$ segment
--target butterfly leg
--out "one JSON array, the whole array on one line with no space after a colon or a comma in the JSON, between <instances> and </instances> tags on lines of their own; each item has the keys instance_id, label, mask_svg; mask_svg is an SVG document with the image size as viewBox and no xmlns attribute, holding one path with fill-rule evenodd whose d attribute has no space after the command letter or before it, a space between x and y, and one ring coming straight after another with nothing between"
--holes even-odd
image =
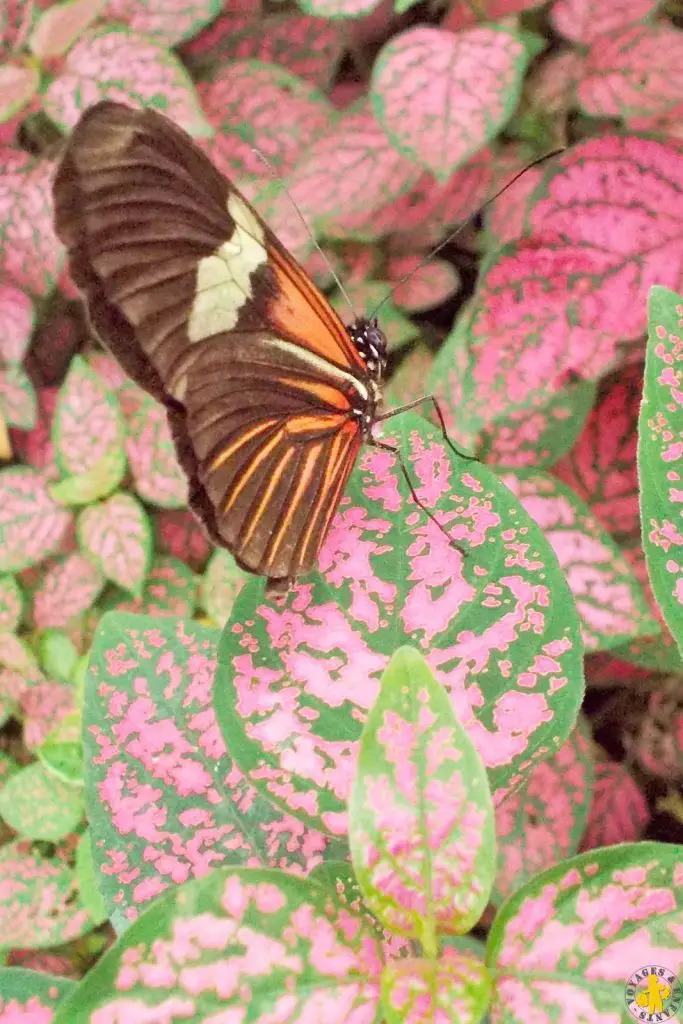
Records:
<instances>
[{"instance_id":1,"label":"butterfly leg","mask_svg":"<svg viewBox=\"0 0 683 1024\"><path fill-rule=\"evenodd\" d=\"M451 449L459 456L468 460L479 461L476 455L468 452L462 448L449 437L444 416L437 398L432 394L428 394L406 404L390 410L377 416L375 421L377 422L392 418L397 415L415 408L428 402L432 403L435 412L439 421L442 433L444 439Z\"/></svg>"}]
</instances>

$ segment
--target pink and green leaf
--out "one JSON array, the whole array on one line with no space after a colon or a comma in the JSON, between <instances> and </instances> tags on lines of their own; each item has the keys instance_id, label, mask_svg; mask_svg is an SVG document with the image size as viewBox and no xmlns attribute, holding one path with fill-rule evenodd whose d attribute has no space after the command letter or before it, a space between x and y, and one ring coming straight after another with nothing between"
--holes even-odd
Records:
<instances>
[{"instance_id":1,"label":"pink and green leaf","mask_svg":"<svg viewBox=\"0 0 683 1024\"><path fill-rule=\"evenodd\" d=\"M29 38L29 49L42 63L63 56L77 40L100 16L107 0L67 0L56 4L41 12Z\"/></svg>"},{"instance_id":2,"label":"pink and green leaf","mask_svg":"<svg viewBox=\"0 0 683 1024\"><path fill-rule=\"evenodd\" d=\"M373 70L371 93L375 113L394 145L404 154L431 172L442 182L496 136L512 115L517 105L529 56L524 40L513 32L493 25L488 25L455 35L442 29L426 26L412 28L392 38L381 51Z\"/></svg>"},{"instance_id":3,"label":"pink and green leaf","mask_svg":"<svg viewBox=\"0 0 683 1024\"><path fill-rule=\"evenodd\" d=\"M72 521L71 513L53 501L49 494L49 484L44 474L28 466L15 466L0 471L0 572L15 572L39 563L47 557L57 551Z\"/></svg>"},{"instance_id":4,"label":"pink and green leaf","mask_svg":"<svg viewBox=\"0 0 683 1024\"><path fill-rule=\"evenodd\" d=\"M166 414L162 406L133 383L128 383L121 388L119 395L121 406L125 419L126 435L125 446L136 492L144 501L161 508L179 508L186 506L188 498L187 480L178 463Z\"/></svg>"},{"instance_id":5,"label":"pink and green leaf","mask_svg":"<svg viewBox=\"0 0 683 1024\"><path fill-rule=\"evenodd\" d=\"M91 828L98 838L93 848L102 893L118 931L128 926L148 902L172 886L223 864L258 864L306 874L326 857L341 858L346 854L335 842L282 812L253 790L229 755L218 731L213 705L217 695L214 685L219 632L188 622L111 613L103 618L94 640L85 695L84 730L86 761L93 768L86 776L86 797Z\"/></svg>"},{"instance_id":6,"label":"pink and green leaf","mask_svg":"<svg viewBox=\"0 0 683 1024\"><path fill-rule=\"evenodd\" d=\"M226 550L218 548L212 553L201 580L199 599L202 607L213 621L222 628L228 620L237 596L248 578L247 574L237 566L232 556Z\"/></svg>"},{"instance_id":7,"label":"pink and green leaf","mask_svg":"<svg viewBox=\"0 0 683 1024\"><path fill-rule=\"evenodd\" d=\"M0 632L0 666L17 674L22 678L20 688L11 694L17 699L25 688L41 683L44 679L34 652L25 640L10 632Z\"/></svg>"},{"instance_id":8,"label":"pink and green leaf","mask_svg":"<svg viewBox=\"0 0 683 1024\"><path fill-rule=\"evenodd\" d=\"M453 5L447 12L442 22L442 26L454 32L476 25L479 21L492 21L505 18L542 5L542 0L464 0Z\"/></svg>"},{"instance_id":9,"label":"pink and green leaf","mask_svg":"<svg viewBox=\"0 0 683 1024\"><path fill-rule=\"evenodd\" d=\"M0 576L0 632L14 632L19 626L22 616L24 605L24 597L22 589L13 575Z\"/></svg>"},{"instance_id":10,"label":"pink and green leaf","mask_svg":"<svg viewBox=\"0 0 683 1024\"><path fill-rule=\"evenodd\" d=\"M79 898L73 872L60 858L43 856L28 840L19 840L0 848L0 948L7 949L29 947L40 949L65 943L86 933L94 926Z\"/></svg>"},{"instance_id":11,"label":"pink and green leaf","mask_svg":"<svg viewBox=\"0 0 683 1024\"><path fill-rule=\"evenodd\" d=\"M108 0L104 14L108 21L126 25L135 32L152 38L169 47L175 46L184 40L191 38L219 14L223 5L221 0L158 0L146 0L142 4L137 0Z\"/></svg>"},{"instance_id":12,"label":"pink and green leaf","mask_svg":"<svg viewBox=\"0 0 683 1024\"><path fill-rule=\"evenodd\" d=\"M404 646L396 652L382 676L378 698L368 714L359 746L357 768L349 803L349 840L354 868L366 904L389 931L418 941L428 956L436 956L441 934L464 934L478 920L487 903L495 875L496 856L493 809L485 768L472 742L455 715L449 694L436 680L420 652Z\"/></svg>"},{"instance_id":13,"label":"pink and green leaf","mask_svg":"<svg viewBox=\"0 0 683 1024\"><path fill-rule=\"evenodd\" d=\"M495 1021L520 1020L519 1006L534 1006L534 1012L547 1020L569 1012L573 1020L626 1022L625 985L631 971L650 963L666 965L676 974L683 964L680 940L683 894L680 879L681 847L672 844L642 843L622 845L587 853L563 863L538 876L507 900L493 925L487 943L487 965L495 975L494 989Z\"/></svg>"},{"instance_id":14,"label":"pink and green leaf","mask_svg":"<svg viewBox=\"0 0 683 1024\"><path fill-rule=\"evenodd\" d=\"M136 596L140 594L149 569L152 544L151 527L147 514L141 504L132 495L117 493L102 503L87 507L80 514L77 525L79 545L93 559L105 577Z\"/></svg>"},{"instance_id":15,"label":"pink and green leaf","mask_svg":"<svg viewBox=\"0 0 683 1024\"><path fill-rule=\"evenodd\" d=\"M372 13L380 4L382 0L299 0L298 6L307 14L318 17L334 20L346 20L362 18Z\"/></svg>"},{"instance_id":16,"label":"pink and green leaf","mask_svg":"<svg viewBox=\"0 0 683 1024\"><path fill-rule=\"evenodd\" d=\"M158 616L170 616L190 619L194 614L197 596L197 579L191 569L180 560L168 555L155 555L148 573L141 596L132 600L126 595L112 595L112 600L105 604L105 608Z\"/></svg>"},{"instance_id":17,"label":"pink and green leaf","mask_svg":"<svg viewBox=\"0 0 683 1024\"><path fill-rule=\"evenodd\" d=\"M543 529L546 539L553 547L572 593L582 624L583 640L587 651L608 650L638 637L656 633L659 627L650 614L642 588L629 563L617 545L600 525L589 509L570 489L550 475L539 471L521 476L505 473L503 480L537 524Z\"/></svg>"},{"instance_id":18,"label":"pink and green leaf","mask_svg":"<svg viewBox=\"0 0 683 1024\"><path fill-rule=\"evenodd\" d=\"M63 250L55 235L52 223L51 185L53 173L52 165L47 160L38 160L27 153L7 146L0 146L0 271L11 283L33 295L43 296L53 288L62 265Z\"/></svg>"},{"instance_id":19,"label":"pink and green leaf","mask_svg":"<svg viewBox=\"0 0 683 1024\"><path fill-rule=\"evenodd\" d=\"M204 530L194 515L187 509L159 510L154 516L153 524L156 550L163 554L168 554L180 559L198 573L204 570L212 550L212 546Z\"/></svg>"},{"instance_id":20,"label":"pink and green leaf","mask_svg":"<svg viewBox=\"0 0 683 1024\"><path fill-rule=\"evenodd\" d=\"M80 473L61 479L50 486L50 496L61 505L70 506L88 505L100 499L108 497L120 484L126 469L126 458L122 447L114 446L105 452L96 464Z\"/></svg>"},{"instance_id":21,"label":"pink and green leaf","mask_svg":"<svg viewBox=\"0 0 683 1024\"><path fill-rule=\"evenodd\" d=\"M204 1021L244 1017L245 999L252 1019L324 1020L328 1024L377 1020L382 953L381 942L368 923L334 899L334 892L282 872L224 867L161 897L102 958L71 997L61 1004L53 1024L82 1024L117 1014L128 1019L142 1006L150 1019L167 1017L168 1006L181 1006L187 1020ZM173 962L173 971L162 967ZM232 965L227 978L225 964Z\"/></svg>"},{"instance_id":22,"label":"pink and green leaf","mask_svg":"<svg viewBox=\"0 0 683 1024\"><path fill-rule=\"evenodd\" d=\"M19 1024L52 1024L55 1010L59 1003L74 989L76 984L74 980L20 967L2 967L0 971L0 1024L11 1024L12 1020Z\"/></svg>"},{"instance_id":23,"label":"pink and green leaf","mask_svg":"<svg viewBox=\"0 0 683 1024\"><path fill-rule=\"evenodd\" d=\"M59 474L56 464L52 436L52 425L57 399L57 388L41 387L37 392L37 419L35 427L29 431L13 431L12 438L15 451L22 461L45 473L46 479L55 479Z\"/></svg>"},{"instance_id":24,"label":"pink and green leaf","mask_svg":"<svg viewBox=\"0 0 683 1024\"><path fill-rule=\"evenodd\" d=\"M1 283L0 288L0 358L3 363L20 363L28 350L35 321L35 316L31 299L25 292L9 283Z\"/></svg>"},{"instance_id":25,"label":"pink and green leaf","mask_svg":"<svg viewBox=\"0 0 683 1024\"><path fill-rule=\"evenodd\" d=\"M124 424L115 395L106 388L99 377L89 366L83 358L76 356L72 361L68 374L60 390L53 427L53 438L58 466L63 475L78 475L90 472L106 459L118 472L118 480L114 483L114 487L119 483L125 471Z\"/></svg>"},{"instance_id":26,"label":"pink and green leaf","mask_svg":"<svg viewBox=\"0 0 683 1024\"><path fill-rule=\"evenodd\" d=\"M548 757L570 733L582 693L582 649L576 610L554 554L535 523L487 468L452 454L438 430L406 412L384 426L382 440L399 448L418 495L437 523L415 507L397 459L388 452L369 449L362 454L318 559L318 572L301 582L280 609L263 600L263 581L250 579L238 596L222 639L216 712L227 743L248 778L310 825L339 835L346 831L346 804L361 727L377 693L380 676L398 645L409 644L425 650L432 670L449 691L455 709L489 769L493 791L521 783L529 770L531 753L541 747ZM343 744L332 739L327 724L333 716L336 736L344 735ZM281 736L288 735L287 751L282 749Z\"/></svg>"},{"instance_id":27,"label":"pink and green leaf","mask_svg":"<svg viewBox=\"0 0 683 1024\"><path fill-rule=\"evenodd\" d=\"M24 689L20 698L20 705L24 723L23 740L28 749L35 751L44 744L55 729L74 712L76 696L74 685L51 681L36 684Z\"/></svg>"},{"instance_id":28,"label":"pink and green leaf","mask_svg":"<svg viewBox=\"0 0 683 1024\"><path fill-rule=\"evenodd\" d=\"M550 18L557 31L568 39L583 44L591 44L601 37L603 42L608 44L610 37L625 27L655 14L660 0L554 0L550 9Z\"/></svg>"},{"instance_id":29,"label":"pink and green leaf","mask_svg":"<svg viewBox=\"0 0 683 1024\"><path fill-rule=\"evenodd\" d=\"M49 842L58 842L76 829L83 817L84 809L82 789L66 783L51 773L38 761L22 769L11 778L0 792L0 815L8 825L24 838Z\"/></svg>"},{"instance_id":30,"label":"pink and green leaf","mask_svg":"<svg viewBox=\"0 0 683 1024\"><path fill-rule=\"evenodd\" d=\"M30 430L35 426L37 415L37 397L31 380L21 365L14 363L0 369L0 412L8 426L24 430Z\"/></svg>"},{"instance_id":31,"label":"pink and green leaf","mask_svg":"<svg viewBox=\"0 0 683 1024\"><path fill-rule=\"evenodd\" d=\"M599 762L595 765L595 783L589 817L581 844L583 851L641 840L651 817L646 797L625 765L610 761Z\"/></svg>"},{"instance_id":32,"label":"pink and green leaf","mask_svg":"<svg viewBox=\"0 0 683 1024\"><path fill-rule=\"evenodd\" d=\"M536 765L523 787L504 799L496 808L496 834L498 842L498 871L494 901L498 904L536 874L559 863L577 851L589 815L594 774L590 742L590 731L583 719L579 718L577 725L563 746L550 758Z\"/></svg>"},{"instance_id":33,"label":"pink and green leaf","mask_svg":"<svg viewBox=\"0 0 683 1024\"><path fill-rule=\"evenodd\" d=\"M643 396L638 429L638 469L641 491L640 499L643 540L648 572L654 594L666 622L683 654L683 487L681 483L683 469L683 297L662 287L652 287L648 308L649 328Z\"/></svg>"},{"instance_id":34,"label":"pink and green leaf","mask_svg":"<svg viewBox=\"0 0 683 1024\"><path fill-rule=\"evenodd\" d=\"M206 145L207 152L223 173L230 177L262 176L269 169L259 154L263 155L279 177L290 173L316 140L328 134L333 119L333 111L323 92L279 66L254 60L234 61L220 69L209 82L198 85L198 93L205 115L217 133Z\"/></svg>"},{"instance_id":35,"label":"pink and green leaf","mask_svg":"<svg viewBox=\"0 0 683 1024\"><path fill-rule=\"evenodd\" d=\"M203 137L211 135L211 129L203 115L191 82L182 64L166 47L152 39L115 25L105 25L85 32L68 54L61 73L53 79L44 94L43 103L46 113L66 132L73 128L81 115L89 106L105 98L140 106L150 106L160 110L175 121L191 135Z\"/></svg>"},{"instance_id":36,"label":"pink and green leaf","mask_svg":"<svg viewBox=\"0 0 683 1024\"><path fill-rule=\"evenodd\" d=\"M48 568L33 594L32 616L35 627L42 630L52 627L63 627L94 605L104 585L104 578L100 570L91 560L79 552L74 552L60 559Z\"/></svg>"},{"instance_id":37,"label":"pink and green leaf","mask_svg":"<svg viewBox=\"0 0 683 1024\"><path fill-rule=\"evenodd\" d=\"M396 289L392 294L393 303L409 312L421 312L442 304L454 295L460 289L460 279L457 271L448 261L433 259L425 263L420 253L402 256L395 256L389 260L387 271L387 280L390 286Z\"/></svg>"},{"instance_id":38,"label":"pink and green leaf","mask_svg":"<svg viewBox=\"0 0 683 1024\"><path fill-rule=\"evenodd\" d=\"M0 65L0 125L8 122L32 103L38 92L40 84L40 74L37 68L28 63L21 61L13 61Z\"/></svg>"},{"instance_id":39,"label":"pink and green leaf","mask_svg":"<svg viewBox=\"0 0 683 1024\"><path fill-rule=\"evenodd\" d=\"M457 1024L476 1024L481 1021L490 1004L491 992L491 980L484 964L477 957L446 947L438 958L432 959L411 957L393 960L387 964L382 974L381 985L382 1002L386 1024L418 1024L422 1021L448 1021L454 1019L453 1012L457 1008Z\"/></svg>"},{"instance_id":40,"label":"pink and green leaf","mask_svg":"<svg viewBox=\"0 0 683 1024\"><path fill-rule=\"evenodd\" d=\"M652 589L642 542L639 536L624 544L622 550L642 588L652 617L660 628L659 632L649 636L640 637L614 650L615 655L634 665L655 671L683 673L683 661L680 650L667 625Z\"/></svg>"},{"instance_id":41,"label":"pink and green leaf","mask_svg":"<svg viewBox=\"0 0 683 1024\"><path fill-rule=\"evenodd\" d=\"M0 57L17 50L23 47L32 22L33 14L34 0L5 0L0 9Z\"/></svg>"}]
</instances>

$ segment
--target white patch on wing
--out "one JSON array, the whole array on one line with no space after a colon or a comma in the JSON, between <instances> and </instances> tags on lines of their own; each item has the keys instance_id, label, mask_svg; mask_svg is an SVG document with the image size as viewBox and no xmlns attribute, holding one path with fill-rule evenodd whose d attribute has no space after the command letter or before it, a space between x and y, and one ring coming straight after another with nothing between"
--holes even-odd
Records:
<instances>
[{"instance_id":1,"label":"white patch on wing","mask_svg":"<svg viewBox=\"0 0 683 1024\"><path fill-rule=\"evenodd\" d=\"M267 253L264 244L264 230L252 212L238 196L231 194L228 199L227 207L235 225L233 233L216 252L200 261L197 271L195 300L188 320L188 335L191 342L197 342L218 333L235 328L241 308L252 295L251 277L255 270L267 262Z\"/></svg>"}]
</instances>

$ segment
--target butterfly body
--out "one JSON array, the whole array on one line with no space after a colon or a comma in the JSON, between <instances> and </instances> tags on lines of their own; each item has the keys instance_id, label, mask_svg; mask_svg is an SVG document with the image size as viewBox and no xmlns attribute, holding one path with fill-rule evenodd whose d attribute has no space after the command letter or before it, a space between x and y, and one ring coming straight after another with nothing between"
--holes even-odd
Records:
<instances>
[{"instance_id":1,"label":"butterfly body","mask_svg":"<svg viewBox=\"0 0 683 1024\"><path fill-rule=\"evenodd\" d=\"M364 440L368 442L381 405L381 382L386 363L386 340L375 320L359 320L347 329L319 290L237 190L182 131L160 114L105 101L85 112L69 141L54 182L56 231L68 249L71 274L84 296L93 330L138 384L166 406L178 458L189 479L190 504L216 543L229 549L243 568L285 585L312 570Z\"/></svg>"}]
</instances>

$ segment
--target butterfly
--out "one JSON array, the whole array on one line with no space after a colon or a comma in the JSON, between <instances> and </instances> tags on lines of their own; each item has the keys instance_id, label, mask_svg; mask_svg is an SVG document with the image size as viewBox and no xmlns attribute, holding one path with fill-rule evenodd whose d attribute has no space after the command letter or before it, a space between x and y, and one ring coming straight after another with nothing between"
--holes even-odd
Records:
<instances>
[{"instance_id":1,"label":"butterfly","mask_svg":"<svg viewBox=\"0 0 683 1024\"><path fill-rule=\"evenodd\" d=\"M363 442L395 450L372 436L372 425L391 414L381 412L381 384L387 361L387 340L375 319L358 319L347 328L316 286L238 190L217 169L184 131L158 112L104 100L86 111L69 138L54 181L55 228L67 249L71 276L84 297L92 331L111 351L132 379L165 406L179 462L189 481L189 504L215 543L228 549L243 569L267 577L270 593L281 591L313 569Z\"/></svg>"}]
</instances>

